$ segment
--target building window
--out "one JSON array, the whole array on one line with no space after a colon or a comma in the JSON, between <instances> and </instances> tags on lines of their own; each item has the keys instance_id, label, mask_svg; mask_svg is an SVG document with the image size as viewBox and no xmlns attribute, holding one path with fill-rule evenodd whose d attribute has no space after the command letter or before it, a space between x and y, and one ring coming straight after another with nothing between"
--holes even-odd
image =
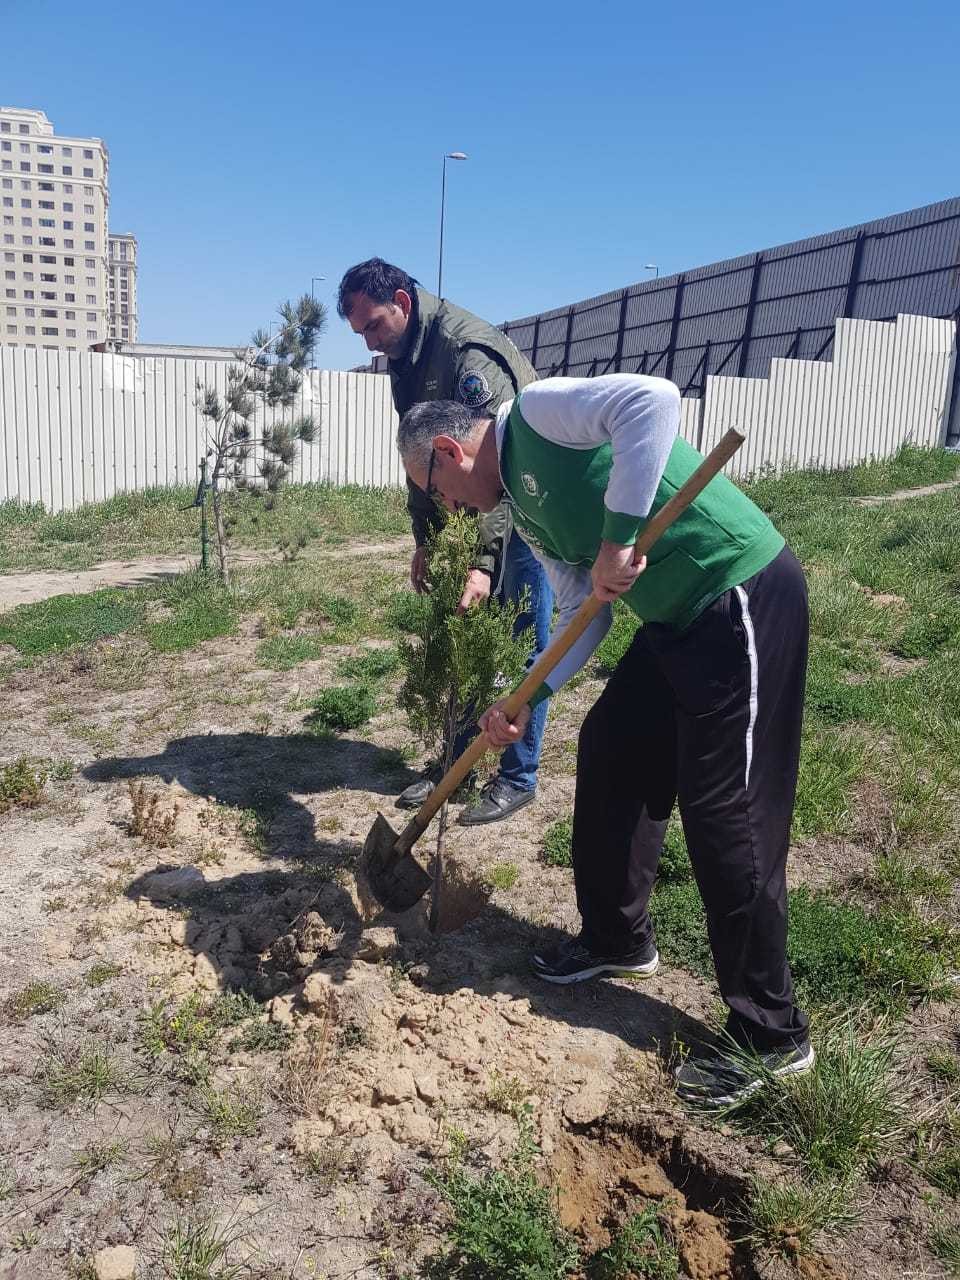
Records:
<instances>
[{"instance_id":1,"label":"building window","mask_svg":"<svg viewBox=\"0 0 960 1280\"><path fill-rule=\"evenodd\" d=\"M6 314L15 316L17 314L17 310L15 306L9 306L9 304L6 308Z\"/></svg>"},{"instance_id":2,"label":"building window","mask_svg":"<svg viewBox=\"0 0 960 1280\"><path fill-rule=\"evenodd\" d=\"M30 153L30 144L20 142L20 153Z\"/></svg>"},{"instance_id":3,"label":"building window","mask_svg":"<svg viewBox=\"0 0 960 1280\"><path fill-rule=\"evenodd\" d=\"M55 274L51 273L41 273L40 278L41 282L45 282L56 283L57 278Z\"/></svg>"},{"instance_id":4,"label":"building window","mask_svg":"<svg viewBox=\"0 0 960 1280\"><path fill-rule=\"evenodd\" d=\"M86 302L88 306L96 304L96 296L89 293L86 297Z\"/></svg>"},{"instance_id":5,"label":"building window","mask_svg":"<svg viewBox=\"0 0 960 1280\"><path fill-rule=\"evenodd\" d=\"M56 318L57 314L56 309L41 309L41 317L46 318Z\"/></svg>"},{"instance_id":6,"label":"building window","mask_svg":"<svg viewBox=\"0 0 960 1280\"><path fill-rule=\"evenodd\" d=\"M129 338L129 331L127 328L123 328L122 335L125 339Z\"/></svg>"},{"instance_id":7,"label":"building window","mask_svg":"<svg viewBox=\"0 0 960 1280\"><path fill-rule=\"evenodd\" d=\"M72 194L73 190L72 184L66 183L62 185L62 192L68 194Z\"/></svg>"},{"instance_id":8,"label":"building window","mask_svg":"<svg viewBox=\"0 0 960 1280\"><path fill-rule=\"evenodd\" d=\"M120 247L120 254L121 260L126 260L127 256L127 246L126 242L121 242Z\"/></svg>"},{"instance_id":9,"label":"building window","mask_svg":"<svg viewBox=\"0 0 960 1280\"><path fill-rule=\"evenodd\" d=\"M9 133L11 130L11 124L8 122L0 122L0 132L4 132Z\"/></svg>"},{"instance_id":10,"label":"building window","mask_svg":"<svg viewBox=\"0 0 960 1280\"><path fill-rule=\"evenodd\" d=\"M69 292L65 294L65 302L76 302L76 297L75 293Z\"/></svg>"},{"instance_id":11,"label":"building window","mask_svg":"<svg viewBox=\"0 0 960 1280\"><path fill-rule=\"evenodd\" d=\"M64 257L64 265L72 267L75 265L75 261L73 257Z\"/></svg>"},{"instance_id":12,"label":"building window","mask_svg":"<svg viewBox=\"0 0 960 1280\"><path fill-rule=\"evenodd\" d=\"M21 256L24 263L34 263L34 255L31 253L25 253ZM28 278L32 278L32 274L31 276Z\"/></svg>"},{"instance_id":13,"label":"building window","mask_svg":"<svg viewBox=\"0 0 960 1280\"><path fill-rule=\"evenodd\" d=\"M53 201L39 200L38 205L41 209L54 210L56 205ZM31 207L32 201L28 198L26 199L21 199L21 207Z\"/></svg>"},{"instance_id":14,"label":"building window","mask_svg":"<svg viewBox=\"0 0 960 1280\"><path fill-rule=\"evenodd\" d=\"M35 291L32 289L24 289L24 298L32 301L35 297Z\"/></svg>"},{"instance_id":15,"label":"building window","mask_svg":"<svg viewBox=\"0 0 960 1280\"><path fill-rule=\"evenodd\" d=\"M14 324L7 324L6 329L8 334L17 334L17 326Z\"/></svg>"},{"instance_id":16,"label":"building window","mask_svg":"<svg viewBox=\"0 0 960 1280\"><path fill-rule=\"evenodd\" d=\"M13 183L12 179L2 179L2 189L12 189Z\"/></svg>"},{"instance_id":17,"label":"building window","mask_svg":"<svg viewBox=\"0 0 960 1280\"><path fill-rule=\"evenodd\" d=\"M70 285L75 284L75 276L70 274L66 274L64 278L65 284Z\"/></svg>"},{"instance_id":18,"label":"building window","mask_svg":"<svg viewBox=\"0 0 960 1280\"><path fill-rule=\"evenodd\" d=\"M66 336L69 338L76 338L77 334L76 329L72 329L68 328L66 331Z\"/></svg>"},{"instance_id":19,"label":"building window","mask_svg":"<svg viewBox=\"0 0 960 1280\"><path fill-rule=\"evenodd\" d=\"M41 291L41 300L49 301L53 302L57 300L57 295L55 291Z\"/></svg>"},{"instance_id":20,"label":"building window","mask_svg":"<svg viewBox=\"0 0 960 1280\"><path fill-rule=\"evenodd\" d=\"M36 309L32 306L24 307L24 315L28 317L35 317L36 313ZM33 297L33 292L30 290L30 296Z\"/></svg>"},{"instance_id":21,"label":"building window","mask_svg":"<svg viewBox=\"0 0 960 1280\"><path fill-rule=\"evenodd\" d=\"M56 224L54 219L48 218L40 218L38 221L40 226L44 227L53 228Z\"/></svg>"},{"instance_id":22,"label":"building window","mask_svg":"<svg viewBox=\"0 0 960 1280\"><path fill-rule=\"evenodd\" d=\"M0 146L0 150L9 152L12 148L12 144L8 141L4 141Z\"/></svg>"},{"instance_id":23,"label":"building window","mask_svg":"<svg viewBox=\"0 0 960 1280\"><path fill-rule=\"evenodd\" d=\"M18 125L18 131L21 135L29 133L29 125L22 123Z\"/></svg>"},{"instance_id":24,"label":"building window","mask_svg":"<svg viewBox=\"0 0 960 1280\"><path fill-rule=\"evenodd\" d=\"M3 220L3 226L14 226L14 219L12 215L4 215Z\"/></svg>"},{"instance_id":25,"label":"building window","mask_svg":"<svg viewBox=\"0 0 960 1280\"><path fill-rule=\"evenodd\" d=\"M5 278L11 280L16 280L16 271L10 270L5 272Z\"/></svg>"},{"instance_id":26,"label":"building window","mask_svg":"<svg viewBox=\"0 0 960 1280\"><path fill-rule=\"evenodd\" d=\"M54 191L54 184L46 182L39 182L38 185L38 189L43 191L52 192Z\"/></svg>"},{"instance_id":27,"label":"building window","mask_svg":"<svg viewBox=\"0 0 960 1280\"><path fill-rule=\"evenodd\" d=\"M42 235L39 239L39 243L44 246L51 247L55 247L56 242L54 237L44 237Z\"/></svg>"},{"instance_id":28,"label":"building window","mask_svg":"<svg viewBox=\"0 0 960 1280\"><path fill-rule=\"evenodd\" d=\"M72 176L73 171L72 166L68 165L63 165L61 170L62 176Z\"/></svg>"},{"instance_id":29,"label":"building window","mask_svg":"<svg viewBox=\"0 0 960 1280\"><path fill-rule=\"evenodd\" d=\"M28 245L33 245L33 238L32 234L22 233L21 237L23 244Z\"/></svg>"},{"instance_id":30,"label":"building window","mask_svg":"<svg viewBox=\"0 0 960 1280\"><path fill-rule=\"evenodd\" d=\"M92 168L85 167L83 170L83 176L86 178L94 178L94 172Z\"/></svg>"},{"instance_id":31,"label":"building window","mask_svg":"<svg viewBox=\"0 0 960 1280\"><path fill-rule=\"evenodd\" d=\"M25 328L25 333L28 335L36 335L36 327L33 325L26 325Z\"/></svg>"},{"instance_id":32,"label":"building window","mask_svg":"<svg viewBox=\"0 0 960 1280\"><path fill-rule=\"evenodd\" d=\"M92 233L95 231L95 225L90 222L84 222L84 231Z\"/></svg>"},{"instance_id":33,"label":"building window","mask_svg":"<svg viewBox=\"0 0 960 1280\"><path fill-rule=\"evenodd\" d=\"M55 327L42 327L41 332L43 336L59 336L59 330Z\"/></svg>"},{"instance_id":34,"label":"building window","mask_svg":"<svg viewBox=\"0 0 960 1280\"><path fill-rule=\"evenodd\" d=\"M84 240L84 246L86 250L93 250L97 247L94 241L88 241Z\"/></svg>"},{"instance_id":35,"label":"building window","mask_svg":"<svg viewBox=\"0 0 960 1280\"><path fill-rule=\"evenodd\" d=\"M10 244L14 243L14 236L9 233L4 233L3 239L5 244Z\"/></svg>"},{"instance_id":36,"label":"building window","mask_svg":"<svg viewBox=\"0 0 960 1280\"><path fill-rule=\"evenodd\" d=\"M61 150L63 156L72 156L72 146L63 146Z\"/></svg>"},{"instance_id":37,"label":"building window","mask_svg":"<svg viewBox=\"0 0 960 1280\"><path fill-rule=\"evenodd\" d=\"M9 299L16 299L16 290L12 288L7 288L5 291L5 297Z\"/></svg>"},{"instance_id":38,"label":"building window","mask_svg":"<svg viewBox=\"0 0 960 1280\"><path fill-rule=\"evenodd\" d=\"M49 145L43 144L38 144L37 147L38 152L42 154L53 154L53 147Z\"/></svg>"},{"instance_id":39,"label":"building window","mask_svg":"<svg viewBox=\"0 0 960 1280\"><path fill-rule=\"evenodd\" d=\"M88 329L86 332L87 340L96 340L97 335L95 330Z\"/></svg>"},{"instance_id":40,"label":"building window","mask_svg":"<svg viewBox=\"0 0 960 1280\"><path fill-rule=\"evenodd\" d=\"M31 166L30 162L21 161L19 167L21 172L31 172Z\"/></svg>"},{"instance_id":41,"label":"building window","mask_svg":"<svg viewBox=\"0 0 960 1280\"><path fill-rule=\"evenodd\" d=\"M71 239L64 239L64 247L71 250L74 246L74 241Z\"/></svg>"},{"instance_id":42,"label":"building window","mask_svg":"<svg viewBox=\"0 0 960 1280\"><path fill-rule=\"evenodd\" d=\"M3 197L3 208L13 208L13 197Z\"/></svg>"},{"instance_id":43,"label":"building window","mask_svg":"<svg viewBox=\"0 0 960 1280\"><path fill-rule=\"evenodd\" d=\"M97 317L95 312L86 312L86 320L89 322L96 321Z\"/></svg>"},{"instance_id":44,"label":"building window","mask_svg":"<svg viewBox=\"0 0 960 1280\"><path fill-rule=\"evenodd\" d=\"M21 208L32 208L32 199L28 197L24 198L21 198L20 205ZM52 205L49 207L53 207ZM42 208L42 201L41 206Z\"/></svg>"},{"instance_id":45,"label":"building window","mask_svg":"<svg viewBox=\"0 0 960 1280\"><path fill-rule=\"evenodd\" d=\"M67 310L65 313L65 318L69 320L75 320L76 316L76 312L73 310ZM70 298L68 295L68 301Z\"/></svg>"},{"instance_id":46,"label":"building window","mask_svg":"<svg viewBox=\"0 0 960 1280\"><path fill-rule=\"evenodd\" d=\"M96 283L95 277L87 276L85 278L87 287L95 287Z\"/></svg>"},{"instance_id":47,"label":"building window","mask_svg":"<svg viewBox=\"0 0 960 1280\"><path fill-rule=\"evenodd\" d=\"M64 220L63 225L63 229L71 231L74 229L74 224L72 220Z\"/></svg>"},{"instance_id":48,"label":"building window","mask_svg":"<svg viewBox=\"0 0 960 1280\"><path fill-rule=\"evenodd\" d=\"M41 264L56 264L56 257L49 255L40 255L40 260Z\"/></svg>"}]
</instances>

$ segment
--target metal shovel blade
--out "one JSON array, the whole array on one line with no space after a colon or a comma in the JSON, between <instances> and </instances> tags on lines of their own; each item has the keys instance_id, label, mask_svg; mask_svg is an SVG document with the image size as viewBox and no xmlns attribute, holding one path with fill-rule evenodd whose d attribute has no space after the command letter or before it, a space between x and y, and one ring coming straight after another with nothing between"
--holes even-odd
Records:
<instances>
[{"instance_id":1,"label":"metal shovel blade","mask_svg":"<svg viewBox=\"0 0 960 1280\"><path fill-rule=\"evenodd\" d=\"M397 853L396 847L399 837L381 812L377 817L366 838L362 852L361 865L370 888L381 904L391 911L405 911L417 903L433 881L410 851Z\"/></svg>"}]
</instances>

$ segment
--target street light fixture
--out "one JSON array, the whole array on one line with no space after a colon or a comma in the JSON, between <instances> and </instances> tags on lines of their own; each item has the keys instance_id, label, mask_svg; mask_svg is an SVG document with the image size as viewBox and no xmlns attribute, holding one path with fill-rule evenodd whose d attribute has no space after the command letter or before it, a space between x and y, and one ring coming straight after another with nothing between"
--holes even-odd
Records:
<instances>
[{"instance_id":1,"label":"street light fixture","mask_svg":"<svg viewBox=\"0 0 960 1280\"><path fill-rule=\"evenodd\" d=\"M438 297L442 297L442 273L445 201L445 172L447 159L458 160L465 160L469 158L464 152L457 151L446 153L443 158L442 179L439 262L438 267L438 285L437 289Z\"/></svg>"},{"instance_id":2,"label":"street light fixture","mask_svg":"<svg viewBox=\"0 0 960 1280\"><path fill-rule=\"evenodd\" d=\"M644 265L644 270L651 270L655 272L655 279L657 279L659 275L659 266L656 264L649 263Z\"/></svg>"}]
</instances>

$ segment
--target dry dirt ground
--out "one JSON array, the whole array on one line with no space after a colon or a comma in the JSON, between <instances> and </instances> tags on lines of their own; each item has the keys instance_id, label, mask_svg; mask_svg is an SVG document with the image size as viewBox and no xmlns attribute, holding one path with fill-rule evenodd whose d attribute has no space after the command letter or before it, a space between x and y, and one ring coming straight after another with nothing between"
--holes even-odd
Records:
<instances>
[{"instance_id":1,"label":"dry dirt ground","mask_svg":"<svg viewBox=\"0 0 960 1280\"><path fill-rule=\"evenodd\" d=\"M510 822L477 831L453 827L449 851L467 888L502 863L517 868L516 883L481 900L471 891L448 904L445 933L429 935L421 907L398 917L365 912L352 869L378 809L400 827L391 799L411 778L408 728L387 689L377 718L363 730L329 739L305 736L302 698L329 684L342 647L284 674L257 668L255 625L236 638L209 642L183 655L158 654L124 637L6 676L0 762L25 754L74 764L73 776L48 781L39 807L0 815L0 1003L35 980L53 984L64 1003L36 1016L0 1015L0 1278L22 1280L93 1276L88 1260L106 1246L133 1246L141 1278L168 1275L171 1232L206 1213L239 1238L234 1251L254 1277L414 1277L442 1237L445 1210L424 1176L463 1134L479 1168L498 1163L517 1138L511 1108L529 1102L544 1176L558 1183L563 1220L592 1242L606 1242L609 1225L649 1200L660 1202L674 1226L685 1273L694 1280L773 1274L779 1266L750 1256L729 1216L752 1171L777 1165L759 1144L685 1116L666 1087L665 1060L677 1035L688 1043L706 1034L718 1010L717 991L682 970L666 968L643 985L614 979L560 990L537 983L527 968L531 945L577 921L570 872L542 863L542 831L572 809L576 730L600 684L588 679L553 706L538 800ZM900 1174L895 1197L876 1186L864 1228L833 1255L803 1264L805 1275L900 1276L920 1271L921 1203ZM226 990L249 992L261 1011L235 1026L216 1028L181 1013ZM158 800L145 837L132 834L131 783ZM402 587L407 550L387 549Z\"/></svg>"}]
</instances>

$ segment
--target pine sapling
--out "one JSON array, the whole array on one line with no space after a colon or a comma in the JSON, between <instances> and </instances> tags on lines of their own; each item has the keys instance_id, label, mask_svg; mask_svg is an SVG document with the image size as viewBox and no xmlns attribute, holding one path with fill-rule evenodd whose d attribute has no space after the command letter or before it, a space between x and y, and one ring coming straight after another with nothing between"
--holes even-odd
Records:
<instances>
[{"instance_id":1,"label":"pine sapling","mask_svg":"<svg viewBox=\"0 0 960 1280\"><path fill-rule=\"evenodd\" d=\"M311 414L285 419L300 393L303 372L326 325L326 307L307 294L294 305L289 302L280 307L281 328L273 337L262 331L253 334L249 348L237 352L238 364L227 367L225 392L197 381L196 405L207 422L207 457L213 461L209 486L213 505L219 572L225 582L228 577L228 556L231 519L224 506L226 488L262 496L268 508L297 455L300 444L314 443L319 425ZM251 479L247 465L255 450L258 480Z\"/></svg>"}]
</instances>

